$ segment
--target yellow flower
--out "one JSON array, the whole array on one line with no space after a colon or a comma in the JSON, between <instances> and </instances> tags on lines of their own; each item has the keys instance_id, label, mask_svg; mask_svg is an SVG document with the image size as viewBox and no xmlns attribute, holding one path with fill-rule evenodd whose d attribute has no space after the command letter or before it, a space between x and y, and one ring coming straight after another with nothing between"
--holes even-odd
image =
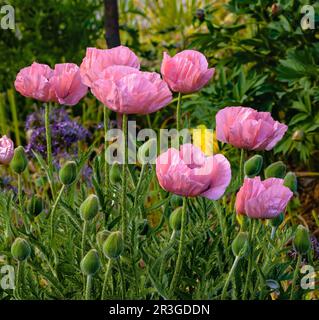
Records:
<instances>
[{"instance_id":1,"label":"yellow flower","mask_svg":"<svg viewBox=\"0 0 319 320\"><path fill-rule=\"evenodd\" d=\"M211 129L207 129L205 125L200 125L193 129L192 128L193 143L196 147L200 148L205 155L208 156L218 153L219 149L217 141L215 132Z\"/></svg>"}]
</instances>

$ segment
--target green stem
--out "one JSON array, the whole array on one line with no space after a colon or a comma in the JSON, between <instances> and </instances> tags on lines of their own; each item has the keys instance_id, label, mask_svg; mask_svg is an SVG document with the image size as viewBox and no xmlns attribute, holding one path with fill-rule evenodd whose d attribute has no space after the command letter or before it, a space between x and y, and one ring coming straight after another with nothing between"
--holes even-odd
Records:
<instances>
[{"instance_id":1,"label":"green stem","mask_svg":"<svg viewBox=\"0 0 319 320\"><path fill-rule=\"evenodd\" d=\"M182 122L181 115L181 105L182 95L179 91L178 96L177 104L176 117L176 121L177 131L180 131L181 129L181 120Z\"/></svg>"},{"instance_id":2,"label":"green stem","mask_svg":"<svg viewBox=\"0 0 319 320\"><path fill-rule=\"evenodd\" d=\"M85 247L85 243L86 237L88 226L87 221L84 221L83 226L82 235L81 252L81 261L84 257Z\"/></svg>"},{"instance_id":3,"label":"green stem","mask_svg":"<svg viewBox=\"0 0 319 320\"><path fill-rule=\"evenodd\" d=\"M147 164L142 164L142 166L138 182L136 188L134 200L134 207L136 207L137 201L137 199L139 195L142 182L142 180L144 176L146 170Z\"/></svg>"},{"instance_id":4,"label":"green stem","mask_svg":"<svg viewBox=\"0 0 319 320\"><path fill-rule=\"evenodd\" d=\"M186 214L187 198L183 197L182 217L181 221L180 238L177 260L174 273L173 276L170 286L170 292L173 294L180 275L180 273L182 266L183 252L184 248L185 236L185 232Z\"/></svg>"},{"instance_id":5,"label":"green stem","mask_svg":"<svg viewBox=\"0 0 319 320\"><path fill-rule=\"evenodd\" d=\"M18 197L20 210L23 215L23 210L22 195L22 178L21 174L18 174Z\"/></svg>"},{"instance_id":6,"label":"green stem","mask_svg":"<svg viewBox=\"0 0 319 320\"><path fill-rule=\"evenodd\" d=\"M106 296L106 292L108 281L109 275L111 270L112 260L113 259L109 259L106 269L106 270L104 278L103 286L102 291L101 300L105 300Z\"/></svg>"},{"instance_id":7,"label":"green stem","mask_svg":"<svg viewBox=\"0 0 319 320\"><path fill-rule=\"evenodd\" d=\"M20 286L19 286L21 278L22 266L20 265L24 262L18 261L16 276L15 283L14 295L16 299L17 300L21 300L20 291Z\"/></svg>"},{"instance_id":8,"label":"green stem","mask_svg":"<svg viewBox=\"0 0 319 320\"><path fill-rule=\"evenodd\" d=\"M124 150L124 160L122 168L122 186L121 211L121 215L122 215L121 219L122 225L122 233L124 242L124 244L126 240L127 228L127 217L126 206L127 186L127 180L126 176L127 170L128 155L127 144L127 134L128 136L127 129L127 120L128 118L126 114L123 114L123 120L122 127L124 134L124 146L123 144Z\"/></svg>"},{"instance_id":9,"label":"green stem","mask_svg":"<svg viewBox=\"0 0 319 320\"><path fill-rule=\"evenodd\" d=\"M228 286L231 278L235 270L240 259L240 257L238 256L236 256L230 271L227 278L224 286L222 292L221 296L221 300L225 300L226 295Z\"/></svg>"},{"instance_id":10,"label":"green stem","mask_svg":"<svg viewBox=\"0 0 319 320\"><path fill-rule=\"evenodd\" d=\"M126 299L125 298L125 292L126 292L125 288L125 284L124 275L121 263L119 259L115 260L117 261L117 263L119 270L121 279L122 291L122 300Z\"/></svg>"},{"instance_id":11,"label":"green stem","mask_svg":"<svg viewBox=\"0 0 319 320\"><path fill-rule=\"evenodd\" d=\"M272 226L270 239L273 240L274 239L277 228L278 227Z\"/></svg>"},{"instance_id":12,"label":"green stem","mask_svg":"<svg viewBox=\"0 0 319 320\"><path fill-rule=\"evenodd\" d=\"M90 300L91 298L91 294L93 281L93 277L92 275L88 275L87 278L86 289L85 296L85 300Z\"/></svg>"},{"instance_id":13,"label":"green stem","mask_svg":"<svg viewBox=\"0 0 319 320\"><path fill-rule=\"evenodd\" d=\"M107 194L109 189L109 164L107 160L107 148L108 144L107 135L109 119L108 111L106 107L105 106L103 107L104 113L104 169L105 187L105 194Z\"/></svg>"},{"instance_id":14,"label":"green stem","mask_svg":"<svg viewBox=\"0 0 319 320\"><path fill-rule=\"evenodd\" d=\"M244 174L244 152L245 154L244 149L241 149L240 158L240 165L239 180L239 185L241 186L243 182Z\"/></svg>"},{"instance_id":15,"label":"green stem","mask_svg":"<svg viewBox=\"0 0 319 320\"><path fill-rule=\"evenodd\" d=\"M53 170L52 151L52 142L50 124L50 117L49 119L50 113L50 104L46 102L45 107L45 131L46 135L47 153L47 160L48 168L49 174L48 172L49 177L48 178L50 185L52 193L53 199L55 198L55 189L53 179Z\"/></svg>"},{"instance_id":16,"label":"green stem","mask_svg":"<svg viewBox=\"0 0 319 320\"><path fill-rule=\"evenodd\" d=\"M64 186L63 184L58 195L52 208L51 214L50 227L50 238L52 242L54 235L54 224L55 212L57 208L57 206L59 202L65 188L65 184Z\"/></svg>"},{"instance_id":17,"label":"green stem","mask_svg":"<svg viewBox=\"0 0 319 320\"><path fill-rule=\"evenodd\" d=\"M227 246L228 248L227 239L227 227L225 223L224 222L224 217L221 211L221 209L219 204L217 201L213 201L213 205L217 213L218 218L221 231L223 243L226 250Z\"/></svg>"},{"instance_id":18,"label":"green stem","mask_svg":"<svg viewBox=\"0 0 319 320\"><path fill-rule=\"evenodd\" d=\"M301 258L302 258L300 254L298 254L298 257L294 273L292 282L291 289L290 300L293 300L294 292L296 283L298 276L299 270L300 272Z\"/></svg>"}]
</instances>

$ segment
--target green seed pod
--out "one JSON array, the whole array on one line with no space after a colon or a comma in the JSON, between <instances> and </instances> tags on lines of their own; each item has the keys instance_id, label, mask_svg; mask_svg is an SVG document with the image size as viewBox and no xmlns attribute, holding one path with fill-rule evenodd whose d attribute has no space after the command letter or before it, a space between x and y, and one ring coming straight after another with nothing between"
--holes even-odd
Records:
<instances>
[{"instance_id":1,"label":"green seed pod","mask_svg":"<svg viewBox=\"0 0 319 320\"><path fill-rule=\"evenodd\" d=\"M282 161L278 161L278 162L273 163L266 168L265 171L265 179L273 177L278 178L284 178L286 173L286 166Z\"/></svg>"},{"instance_id":2,"label":"green seed pod","mask_svg":"<svg viewBox=\"0 0 319 320\"><path fill-rule=\"evenodd\" d=\"M284 186L288 187L293 193L297 192L297 187L298 183L297 182L297 178L294 172L288 172L285 177L284 180Z\"/></svg>"},{"instance_id":3,"label":"green seed pod","mask_svg":"<svg viewBox=\"0 0 319 320\"><path fill-rule=\"evenodd\" d=\"M173 208L176 208L183 205L183 197L175 194L174 194L171 196L170 203Z\"/></svg>"},{"instance_id":4,"label":"green seed pod","mask_svg":"<svg viewBox=\"0 0 319 320\"><path fill-rule=\"evenodd\" d=\"M279 215L272 219L270 219L270 222L272 226L277 228L278 227L281 225L284 220L284 214L282 211Z\"/></svg>"},{"instance_id":5,"label":"green seed pod","mask_svg":"<svg viewBox=\"0 0 319 320\"><path fill-rule=\"evenodd\" d=\"M239 232L232 244L232 250L234 255L237 256L243 256L247 254L249 246L249 237L247 232Z\"/></svg>"},{"instance_id":6,"label":"green seed pod","mask_svg":"<svg viewBox=\"0 0 319 320\"><path fill-rule=\"evenodd\" d=\"M81 205L80 208L80 214L82 219L86 221L92 220L97 214L99 210L99 201L97 196L93 194L92 194L88 196Z\"/></svg>"},{"instance_id":7,"label":"green seed pod","mask_svg":"<svg viewBox=\"0 0 319 320\"><path fill-rule=\"evenodd\" d=\"M99 231L96 236L96 240L100 248L102 248L107 238L111 233L110 231L106 230L101 230L103 231Z\"/></svg>"},{"instance_id":8,"label":"green seed pod","mask_svg":"<svg viewBox=\"0 0 319 320\"><path fill-rule=\"evenodd\" d=\"M121 172L120 167L118 163L113 163L110 170L110 180L112 184L120 184L121 182Z\"/></svg>"},{"instance_id":9,"label":"green seed pod","mask_svg":"<svg viewBox=\"0 0 319 320\"><path fill-rule=\"evenodd\" d=\"M145 142L142 146L138 148L137 158L140 163L143 164L148 163L155 159L157 154L157 143L156 139L149 139L149 140Z\"/></svg>"},{"instance_id":10,"label":"green seed pod","mask_svg":"<svg viewBox=\"0 0 319 320\"><path fill-rule=\"evenodd\" d=\"M121 254L123 250L124 245L123 244L123 240L122 235L120 231L115 231L117 232L112 232L107 238L103 246L103 251L106 257L110 259L117 259Z\"/></svg>"},{"instance_id":11,"label":"green seed pod","mask_svg":"<svg viewBox=\"0 0 319 320\"><path fill-rule=\"evenodd\" d=\"M182 213L183 207L178 207L172 212L169 218L169 223L170 227L174 230L179 230L181 229L182 219Z\"/></svg>"},{"instance_id":12,"label":"green seed pod","mask_svg":"<svg viewBox=\"0 0 319 320\"><path fill-rule=\"evenodd\" d=\"M16 238L11 247L11 251L12 255L15 259L19 261L23 261L27 259L30 256L31 252L31 248L28 242L24 239L20 238Z\"/></svg>"},{"instance_id":13,"label":"green seed pod","mask_svg":"<svg viewBox=\"0 0 319 320\"><path fill-rule=\"evenodd\" d=\"M80 265L81 269L82 272L86 275L93 275L97 273L97 272L100 268L100 259L98 253L95 249L91 249L85 256L82 260Z\"/></svg>"},{"instance_id":14,"label":"green seed pod","mask_svg":"<svg viewBox=\"0 0 319 320\"><path fill-rule=\"evenodd\" d=\"M14 151L14 155L11 161L10 166L13 171L18 174L22 174L26 168L28 163L28 160L27 160L24 148L22 146L18 146Z\"/></svg>"},{"instance_id":15,"label":"green seed pod","mask_svg":"<svg viewBox=\"0 0 319 320\"><path fill-rule=\"evenodd\" d=\"M308 230L303 226L301 225L300 224L297 228L293 242L293 245L296 251L300 254L305 254L310 250L311 246L311 242Z\"/></svg>"},{"instance_id":16,"label":"green seed pod","mask_svg":"<svg viewBox=\"0 0 319 320\"><path fill-rule=\"evenodd\" d=\"M77 167L75 162L73 161L67 161L62 167L59 172L59 176L62 183L62 184L66 185L70 185L75 181L77 174Z\"/></svg>"},{"instance_id":17,"label":"green seed pod","mask_svg":"<svg viewBox=\"0 0 319 320\"><path fill-rule=\"evenodd\" d=\"M33 195L29 202L28 208L28 212L33 216L38 216L43 210L44 206L42 198Z\"/></svg>"},{"instance_id":18,"label":"green seed pod","mask_svg":"<svg viewBox=\"0 0 319 320\"><path fill-rule=\"evenodd\" d=\"M263 162L263 157L259 155L255 155L246 161L244 165L244 171L246 176L250 178L252 178L258 175L260 172L262 168Z\"/></svg>"}]
</instances>

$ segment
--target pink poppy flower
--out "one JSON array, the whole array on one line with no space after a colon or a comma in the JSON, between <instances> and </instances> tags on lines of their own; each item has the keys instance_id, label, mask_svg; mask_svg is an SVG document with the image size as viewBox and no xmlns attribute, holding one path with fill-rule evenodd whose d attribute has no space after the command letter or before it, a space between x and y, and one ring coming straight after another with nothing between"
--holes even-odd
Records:
<instances>
[{"instance_id":1,"label":"pink poppy flower","mask_svg":"<svg viewBox=\"0 0 319 320\"><path fill-rule=\"evenodd\" d=\"M168 149L165 153L161 154L156 160L156 174L161 187L167 191L180 195L189 197L202 196L212 200L218 200L224 193L231 180L231 171L229 162L223 155L219 154L213 156L207 157L202 153L200 149L190 144L183 144L179 150L172 148Z\"/></svg>"},{"instance_id":2,"label":"pink poppy flower","mask_svg":"<svg viewBox=\"0 0 319 320\"><path fill-rule=\"evenodd\" d=\"M72 106L78 103L87 93L88 87L83 84L81 78L79 67L75 64L71 63L65 63L61 64L56 64L53 75L50 80L51 89L54 93L56 101L64 105L68 105Z\"/></svg>"},{"instance_id":3,"label":"pink poppy flower","mask_svg":"<svg viewBox=\"0 0 319 320\"><path fill-rule=\"evenodd\" d=\"M0 163L6 165L10 163L13 157L14 153L14 144L12 140L10 139L5 135L4 136L0 138Z\"/></svg>"},{"instance_id":4,"label":"pink poppy flower","mask_svg":"<svg viewBox=\"0 0 319 320\"><path fill-rule=\"evenodd\" d=\"M146 114L154 112L166 106L172 99L172 94L167 85L160 77L160 75L154 72L143 72L131 67L123 66L112 66L105 69L101 74L101 79L94 82L91 89L94 96L110 109L116 112L124 114Z\"/></svg>"},{"instance_id":5,"label":"pink poppy flower","mask_svg":"<svg viewBox=\"0 0 319 320\"><path fill-rule=\"evenodd\" d=\"M107 49L87 48L86 55L81 64L80 69L81 74L83 83L88 86L91 87L93 83L100 78L100 74L108 67L113 65L117 65L128 66L139 69L140 67L140 63L137 56L128 48L124 46L119 46L111 49Z\"/></svg>"},{"instance_id":6,"label":"pink poppy flower","mask_svg":"<svg viewBox=\"0 0 319 320\"><path fill-rule=\"evenodd\" d=\"M238 148L253 150L270 150L281 140L288 128L286 125L274 120L269 112L259 112L251 108L243 107L226 107L218 112L216 116L216 130L217 140L228 143Z\"/></svg>"},{"instance_id":7,"label":"pink poppy flower","mask_svg":"<svg viewBox=\"0 0 319 320\"><path fill-rule=\"evenodd\" d=\"M17 75L15 80L14 85L17 91L24 96L45 102L54 101L54 96L50 88L49 80L53 74L53 70L47 65L34 62L31 66L21 69Z\"/></svg>"},{"instance_id":8,"label":"pink poppy flower","mask_svg":"<svg viewBox=\"0 0 319 320\"><path fill-rule=\"evenodd\" d=\"M185 50L172 57L171 58L168 54L164 52L164 56L161 67L161 73L164 79L168 84L172 91L184 93L188 93L195 92L201 89L212 77L216 69L212 68L208 69L208 63L204 55L198 51L192 50Z\"/></svg>"},{"instance_id":9,"label":"pink poppy flower","mask_svg":"<svg viewBox=\"0 0 319 320\"><path fill-rule=\"evenodd\" d=\"M237 214L246 215L251 218L262 219L270 219L276 217L282 212L284 212L288 203L293 196L293 192L287 187L283 185L284 181L283 179L275 178L269 178L263 181L258 176L253 178L245 178L244 183L237 194L235 203Z\"/></svg>"}]
</instances>

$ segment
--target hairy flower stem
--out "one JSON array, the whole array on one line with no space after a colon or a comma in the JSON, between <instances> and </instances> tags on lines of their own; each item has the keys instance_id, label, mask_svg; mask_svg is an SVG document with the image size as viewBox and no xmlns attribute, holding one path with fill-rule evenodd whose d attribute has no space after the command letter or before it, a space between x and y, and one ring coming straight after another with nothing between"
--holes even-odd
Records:
<instances>
[{"instance_id":1,"label":"hairy flower stem","mask_svg":"<svg viewBox=\"0 0 319 320\"><path fill-rule=\"evenodd\" d=\"M54 235L54 224L55 212L57 208L58 204L63 193L65 188L65 184L64 186L63 184L58 195L52 208L50 219L50 238L52 242Z\"/></svg>"},{"instance_id":2,"label":"hairy flower stem","mask_svg":"<svg viewBox=\"0 0 319 320\"><path fill-rule=\"evenodd\" d=\"M296 283L299 271L300 271L300 268L302 256L299 254L298 253L298 257L294 273L292 282L291 287L290 300L293 300L295 288Z\"/></svg>"},{"instance_id":3,"label":"hairy flower stem","mask_svg":"<svg viewBox=\"0 0 319 320\"><path fill-rule=\"evenodd\" d=\"M274 239L277 228L278 227L272 226L270 239L273 240Z\"/></svg>"},{"instance_id":4,"label":"hairy flower stem","mask_svg":"<svg viewBox=\"0 0 319 320\"><path fill-rule=\"evenodd\" d=\"M180 238L177 260L174 273L173 276L170 286L170 291L173 295L175 290L177 282L178 282L182 265L183 254L185 238L185 234L186 214L187 198L183 197L182 217L181 221Z\"/></svg>"},{"instance_id":5,"label":"hairy flower stem","mask_svg":"<svg viewBox=\"0 0 319 320\"><path fill-rule=\"evenodd\" d=\"M109 120L109 116L107 108L104 105L103 109L104 113L104 171L105 189L105 194L108 194L109 188L109 164L107 160L107 148L108 144L107 135Z\"/></svg>"},{"instance_id":6,"label":"hairy flower stem","mask_svg":"<svg viewBox=\"0 0 319 320\"><path fill-rule=\"evenodd\" d=\"M84 221L83 226L82 235L81 252L81 261L84 257L85 247L85 243L86 237L88 226L87 221Z\"/></svg>"},{"instance_id":7,"label":"hairy flower stem","mask_svg":"<svg viewBox=\"0 0 319 320\"><path fill-rule=\"evenodd\" d=\"M14 292L14 296L16 300L21 300L20 291L21 287L20 285L20 281L22 281L22 266L23 262L19 261L18 262L16 274L15 285Z\"/></svg>"},{"instance_id":8,"label":"hairy flower stem","mask_svg":"<svg viewBox=\"0 0 319 320\"><path fill-rule=\"evenodd\" d=\"M140 190L144 175L146 170L147 164L143 163L145 164L142 164L142 166L138 182L136 187L134 201L134 208L136 208L137 203L137 199L140 194Z\"/></svg>"},{"instance_id":9,"label":"hairy flower stem","mask_svg":"<svg viewBox=\"0 0 319 320\"><path fill-rule=\"evenodd\" d=\"M245 154L244 149L241 149L240 156L240 162L239 179L239 186L241 186L243 182L244 176L244 156Z\"/></svg>"},{"instance_id":10,"label":"hairy flower stem","mask_svg":"<svg viewBox=\"0 0 319 320\"><path fill-rule=\"evenodd\" d=\"M52 141L51 137L50 120L49 115L50 117L50 111L51 107L50 103L46 103L45 106L45 131L46 135L47 151L47 156L48 174L48 178L52 194L54 200L55 198L55 188L53 178L53 170L52 151Z\"/></svg>"},{"instance_id":11,"label":"hairy flower stem","mask_svg":"<svg viewBox=\"0 0 319 320\"><path fill-rule=\"evenodd\" d=\"M179 91L178 96L177 106L176 115L176 121L177 131L180 131L181 129L181 121L182 123L181 114L181 103L182 95Z\"/></svg>"},{"instance_id":12,"label":"hairy flower stem","mask_svg":"<svg viewBox=\"0 0 319 320\"><path fill-rule=\"evenodd\" d=\"M217 213L218 218L221 231L223 243L225 250L226 250L228 246L227 239L227 226L225 223L224 219L224 215L222 214L220 206L218 202L217 201L213 201L213 205Z\"/></svg>"},{"instance_id":13,"label":"hairy flower stem","mask_svg":"<svg viewBox=\"0 0 319 320\"><path fill-rule=\"evenodd\" d=\"M121 263L119 259L116 260L120 274L122 289L121 288L122 300L124 300L125 299L125 295L126 291L125 286L125 282L123 270Z\"/></svg>"},{"instance_id":14,"label":"hairy flower stem","mask_svg":"<svg viewBox=\"0 0 319 320\"><path fill-rule=\"evenodd\" d=\"M122 168L122 187L121 208L121 212L122 234L124 242L125 244L126 242L127 230L127 213L126 207L127 185L127 179L126 175L127 171L128 155L128 146L127 137L128 139L127 124L128 116L125 114L123 114L122 124L122 128L124 135L124 145L123 143L124 151L124 160Z\"/></svg>"},{"instance_id":15,"label":"hairy flower stem","mask_svg":"<svg viewBox=\"0 0 319 320\"><path fill-rule=\"evenodd\" d=\"M87 278L86 287L85 296L85 300L90 300L91 298L91 294L93 281L93 277L92 275L88 275Z\"/></svg>"},{"instance_id":16,"label":"hairy flower stem","mask_svg":"<svg viewBox=\"0 0 319 320\"><path fill-rule=\"evenodd\" d=\"M105 300L106 296L106 292L108 281L108 279L110 274L112 263L112 259L109 259L108 263L106 267L106 270L104 278L103 287L102 289L101 300Z\"/></svg>"},{"instance_id":17,"label":"hairy flower stem","mask_svg":"<svg viewBox=\"0 0 319 320\"><path fill-rule=\"evenodd\" d=\"M222 292L221 296L221 300L225 300L226 295L228 286L232 276L235 270L240 259L240 257L238 256L236 256L230 271L227 278L224 286Z\"/></svg>"}]
</instances>

